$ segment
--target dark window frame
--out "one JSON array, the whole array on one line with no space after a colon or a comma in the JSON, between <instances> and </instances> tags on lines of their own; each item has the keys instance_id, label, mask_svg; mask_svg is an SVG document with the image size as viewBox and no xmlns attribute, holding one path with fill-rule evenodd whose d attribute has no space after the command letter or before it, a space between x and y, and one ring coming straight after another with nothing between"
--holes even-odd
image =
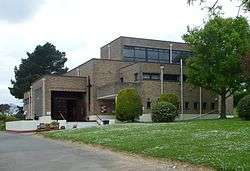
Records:
<instances>
[{"instance_id":1,"label":"dark window frame","mask_svg":"<svg viewBox=\"0 0 250 171\"><path fill-rule=\"evenodd\" d=\"M215 110L215 102L211 102L211 110Z\"/></svg>"},{"instance_id":2,"label":"dark window frame","mask_svg":"<svg viewBox=\"0 0 250 171\"><path fill-rule=\"evenodd\" d=\"M120 79L121 84L122 83L124 83L124 78L122 76Z\"/></svg>"},{"instance_id":3,"label":"dark window frame","mask_svg":"<svg viewBox=\"0 0 250 171\"><path fill-rule=\"evenodd\" d=\"M170 63L170 49L146 47L136 46L131 46L125 45L122 50L123 58L124 59L128 61L138 61L147 62L166 63ZM174 61L175 59L178 55L179 53L179 56L183 56L183 58L189 57L192 56L192 52L187 50L181 50L173 49L172 52L172 62L175 63L179 63L178 61L176 62ZM145 52L145 57L137 57L136 54L136 50L140 50ZM149 55L150 50L151 51L157 52L157 57L155 58L151 58ZM131 56L126 56L124 50L131 50L133 51ZM177 52L177 56L175 56L175 55ZM165 58L164 55L164 54L166 54Z\"/></svg>"},{"instance_id":4,"label":"dark window frame","mask_svg":"<svg viewBox=\"0 0 250 171\"><path fill-rule=\"evenodd\" d=\"M146 106L146 109L151 109L151 102L149 98L148 98Z\"/></svg>"},{"instance_id":5,"label":"dark window frame","mask_svg":"<svg viewBox=\"0 0 250 171\"><path fill-rule=\"evenodd\" d=\"M138 73L134 73L134 80L135 82L139 80L138 77Z\"/></svg>"},{"instance_id":6,"label":"dark window frame","mask_svg":"<svg viewBox=\"0 0 250 171\"><path fill-rule=\"evenodd\" d=\"M202 104L202 110L206 110L207 108L207 104L208 103L204 102Z\"/></svg>"},{"instance_id":7,"label":"dark window frame","mask_svg":"<svg viewBox=\"0 0 250 171\"><path fill-rule=\"evenodd\" d=\"M189 102L185 102L184 107L185 110L191 109L189 107Z\"/></svg>"},{"instance_id":8,"label":"dark window frame","mask_svg":"<svg viewBox=\"0 0 250 171\"><path fill-rule=\"evenodd\" d=\"M194 102L193 105L194 110L198 110L199 103L198 102Z\"/></svg>"}]
</instances>

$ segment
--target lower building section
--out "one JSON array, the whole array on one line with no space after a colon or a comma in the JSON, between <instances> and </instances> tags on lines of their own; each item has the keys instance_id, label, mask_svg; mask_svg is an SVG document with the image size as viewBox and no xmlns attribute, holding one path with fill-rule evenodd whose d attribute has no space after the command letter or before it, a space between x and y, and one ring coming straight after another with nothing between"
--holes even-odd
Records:
<instances>
[{"instance_id":1,"label":"lower building section","mask_svg":"<svg viewBox=\"0 0 250 171\"><path fill-rule=\"evenodd\" d=\"M147 74L145 77L145 73L139 70L144 68L137 66L138 71L134 68L130 68L120 72L117 77L121 80L116 79L112 80L108 78L104 80L102 85L98 85L96 81L101 81L101 79L95 81L93 76L82 77L78 76L53 76L55 75L46 76L34 82L31 87L30 92L25 93L24 104L24 108L27 119L33 119L36 117L49 116L54 120L65 120L69 122L76 122L92 120L96 114L111 116L115 111L115 99L120 90L127 88L135 88L140 96L142 101L144 114L150 114L153 103L159 99L161 93L175 93L181 102L181 85L178 79L172 80L167 79L160 81L157 74ZM219 104L220 100L219 96L207 90L194 87L185 82L183 84L183 106L184 114L195 114L218 113L220 108ZM231 112L233 109L233 100L231 97L227 102L227 112ZM155 64L153 64L149 67L144 67L145 71L148 68L152 71ZM156 65L154 73L155 73L160 69L159 65ZM171 72L167 70L170 66L166 68L166 72ZM130 65L130 67L135 67L135 65ZM173 67L169 69L173 72Z\"/></svg>"},{"instance_id":2,"label":"lower building section","mask_svg":"<svg viewBox=\"0 0 250 171\"><path fill-rule=\"evenodd\" d=\"M87 117L86 115L85 96L86 94L82 92L74 92L56 91L51 91L51 118L54 120L66 120L67 122L86 121Z\"/></svg>"}]
</instances>

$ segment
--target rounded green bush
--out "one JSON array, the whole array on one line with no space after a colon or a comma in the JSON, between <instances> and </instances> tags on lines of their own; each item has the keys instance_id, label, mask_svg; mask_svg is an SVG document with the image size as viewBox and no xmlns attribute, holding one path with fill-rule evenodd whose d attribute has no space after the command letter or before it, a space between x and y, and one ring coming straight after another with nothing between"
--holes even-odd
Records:
<instances>
[{"instance_id":1,"label":"rounded green bush","mask_svg":"<svg viewBox=\"0 0 250 171\"><path fill-rule=\"evenodd\" d=\"M173 122L177 116L177 111L176 107L172 104L168 102L159 102L155 103L152 107L152 121L155 122Z\"/></svg>"},{"instance_id":2,"label":"rounded green bush","mask_svg":"<svg viewBox=\"0 0 250 171\"><path fill-rule=\"evenodd\" d=\"M246 120L250 120L250 95L246 95L248 96L243 97L239 102L237 106L238 116L242 119Z\"/></svg>"},{"instance_id":3,"label":"rounded green bush","mask_svg":"<svg viewBox=\"0 0 250 171\"><path fill-rule=\"evenodd\" d=\"M179 100L177 95L173 93L163 93L165 94L161 94L159 100L161 102L167 102L172 103L177 109L179 106Z\"/></svg>"},{"instance_id":4,"label":"rounded green bush","mask_svg":"<svg viewBox=\"0 0 250 171\"><path fill-rule=\"evenodd\" d=\"M136 90L137 89L131 88L126 88L128 89L124 89L119 92L117 97L116 100L116 108L115 115L116 113L116 118L121 121L134 121L134 119L140 117L138 116L142 115L142 104L141 99L139 95Z\"/></svg>"}]
</instances>

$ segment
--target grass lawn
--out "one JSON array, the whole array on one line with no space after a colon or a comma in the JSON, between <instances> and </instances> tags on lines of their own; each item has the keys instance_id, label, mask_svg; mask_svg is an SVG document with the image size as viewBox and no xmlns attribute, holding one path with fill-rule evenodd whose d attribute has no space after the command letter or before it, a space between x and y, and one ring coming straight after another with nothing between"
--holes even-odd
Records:
<instances>
[{"instance_id":1,"label":"grass lawn","mask_svg":"<svg viewBox=\"0 0 250 171\"><path fill-rule=\"evenodd\" d=\"M250 122L236 119L229 119L227 120L208 120L170 123L150 124L141 124L137 123L131 124L119 124L95 128L60 131L47 133L45 136L50 138L68 140L86 143L89 144L95 144L104 146L117 151L125 151L131 153L158 158L183 161L195 164L209 166L219 170L250 170Z\"/></svg>"}]
</instances>

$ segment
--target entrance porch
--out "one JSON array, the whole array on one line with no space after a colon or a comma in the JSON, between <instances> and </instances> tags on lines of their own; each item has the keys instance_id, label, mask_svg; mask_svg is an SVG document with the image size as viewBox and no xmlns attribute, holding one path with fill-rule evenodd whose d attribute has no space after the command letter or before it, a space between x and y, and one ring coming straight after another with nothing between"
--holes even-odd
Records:
<instances>
[{"instance_id":1,"label":"entrance porch","mask_svg":"<svg viewBox=\"0 0 250 171\"><path fill-rule=\"evenodd\" d=\"M85 97L85 93L81 92L75 92L55 91L51 91L51 116L52 120L66 120L67 122L86 121L86 116Z\"/></svg>"}]
</instances>

